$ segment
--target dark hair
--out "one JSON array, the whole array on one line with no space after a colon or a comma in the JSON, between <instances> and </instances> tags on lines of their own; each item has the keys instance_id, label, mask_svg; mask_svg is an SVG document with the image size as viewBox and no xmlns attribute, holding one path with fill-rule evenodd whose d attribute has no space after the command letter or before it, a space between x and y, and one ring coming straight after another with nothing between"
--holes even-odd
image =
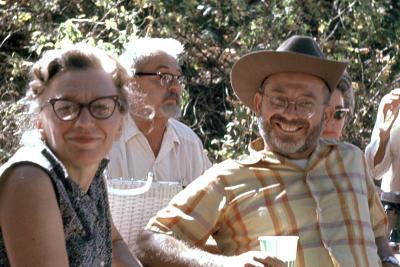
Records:
<instances>
[{"instance_id":1,"label":"dark hair","mask_svg":"<svg viewBox=\"0 0 400 267\"><path fill-rule=\"evenodd\" d=\"M31 110L36 111L40 104L40 96L47 88L50 81L59 73L71 70L78 70L97 69L102 70L109 74L115 86L116 86L119 97L119 108L122 113L126 113L128 109L127 88L128 76L126 71L117 60L100 49L84 44L77 44L63 49L51 50L47 51L40 60L33 65L31 73L32 78L27 92L27 100L30 101Z\"/></svg>"},{"instance_id":2,"label":"dark hair","mask_svg":"<svg viewBox=\"0 0 400 267\"><path fill-rule=\"evenodd\" d=\"M349 113L349 117L353 116L354 112L354 104L355 106L354 96L353 85L352 87L351 79L349 73L345 71L340 79L339 83L336 88L343 94L344 106L344 107L349 109L350 111Z\"/></svg>"},{"instance_id":3,"label":"dark hair","mask_svg":"<svg viewBox=\"0 0 400 267\"><path fill-rule=\"evenodd\" d=\"M337 86L337 90L338 90L342 93L344 102L344 106L345 108L349 108L349 113L347 117L346 115L346 123L347 123L354 113L355 104L355 100L354 91L353 91L351 78L347 71L345 71L342 75L340 80Z\"/></svg>"}]
</instances>

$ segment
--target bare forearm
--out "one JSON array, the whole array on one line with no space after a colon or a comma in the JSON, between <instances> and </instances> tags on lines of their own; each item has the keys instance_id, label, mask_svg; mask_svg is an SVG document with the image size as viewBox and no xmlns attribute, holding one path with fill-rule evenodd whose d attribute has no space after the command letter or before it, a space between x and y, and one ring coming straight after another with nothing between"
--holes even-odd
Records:
<instances>
[{"instance_id":1,"label":"bare forearm","mask_svg":"<svg viewBox=\"0 0 400 267\"><path fill-rule=\"evenodd\" d=\"M388 143L389 136L384 136L386 137L381 136L383 137L380 137L379 146L374 158L374 166L376 166L380 163L381 163L384 157L387 143Z\"/></svg>"},{"instance_id":2,"label":"bare forearm","mask_svg":"<svg viewBox=\"0 0 400 267\"><path fill-rule=\"evenodd\" d=\"M139 242L139 251L138 256L143 263L143 264L154 267L173 267L184 267L191 266L189 267L206 266L225 266L231 259L227 257L219 255L215 255L198 249L190 247L184 243L172 237L162 234L155 233L150 231L145 231L140 235Z\"/></svg>"},{"instance_id":3,"label":"bare forearm","mask_svg":"<svg viewBox=\"0 0 400 267\"><path fill-rule=\"evenodd\" d=\"M392 255L393 255L392 251L389 245L388 240L385 236L381 236L383 237L377 237L375 240L378 250L378 255L382 258Z\"/></svg>"}]
</instances>

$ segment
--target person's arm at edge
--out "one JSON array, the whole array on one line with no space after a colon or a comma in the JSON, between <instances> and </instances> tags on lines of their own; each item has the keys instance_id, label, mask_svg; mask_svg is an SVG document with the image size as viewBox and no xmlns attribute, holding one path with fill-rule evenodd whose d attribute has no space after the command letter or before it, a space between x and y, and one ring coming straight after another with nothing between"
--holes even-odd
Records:
<instances>
[{"instance_id":1,"label":"person's arm at edge","mask_svg":"<svg viewBox=\"0 0 400 267\"><path fill-rule=\"evenodd\" d=\"M382 206L379 195L375 190L375 188L373 185L372 178L368 175L368 171L366 171L366 178L368 194L368 199L370 210L371 222L373 229L375 237L375 242L377 249L378 255L380 259L393 255L392 251L389 245L389 241L387 237L386 224L387 222L385 218L386 215ZM394 265L384 263L383 267L390 267ZM381 228L384 227L384 229Z\"/></svg>"},{"instance_id":2,"label":"person's arm at edge","mask_svg":"<svg viewBox=\"0 0 400 267\"><path fill-rule=\"evenodd\" d=\"M138 256L144 265L144 266L159 267L199 267L234 266L253 266L257 267L270 266L278 267L287 265L280 261L267 256L265 252L257 251L249 251L239 255L231 256L216 255L197 248L191 247L185 243L171 236L165 234L154 232L150 230L143 230L138 237L138 245L139 249Z\"/></svg>"},{"instance_id":3,"label":"person's arm at edge","mask_svg":"<svg viewBox=\"0 0 400 267\"><path fill-rule=\"evenodd\" d=\"M375 240L378 250L378 255L382 258L393 255L392 251L389 245L389 241L386 236L379 236L381 237L376 237Z\"/></svg>"},{"instance_id":4,"label":"person's arm at edge","mask_svg":"<svg viewBox=\"0 0 400 267\"><path fill-rule=\"evenodd\" d=\"M400 97L400 89L393 89L389 94L385 95L380 104L377 117L376 124L374 127L375 134L379 139L379 145L374 158L374 166L377 166L383 160L386 153L386 149L388 142L390 138L390 133L393 126L398 116L399 103Z\"/></svg>"},{"instance_id":5,"label":"person's arm at edge","mask_svg":"<svg viewBox=\"0 0 400 267\"><path fill-rule=\"evenodd\" d=\"M367 160L369 171L370 169L371 174L374 179L380 179L383 174L390 168L391 163L391 159L389 158L389 154L386 148L390 136L390 132L389 130L388 135L382 134L380 127L381 128L384 122L383 109L384 105L384 101L381 101L378 110L377 116L374 127L372 133L370 142L367 146L365 150L365 156Z\"/></svg>"},{"instance_id":6,"label":"person's arm at edge","mask_svg":"<svg viewBox=\"0 0 400 267\"><path fill-rule=\"evenodd\" d=\"M384 157L386 153L386 148L388 141L390 137L390 133L384 137L380 137L379 140L379 145L374 158L374 166L376 166L381 163L384 158Z\"/></svg>"},{"instance_id":7,"label":"person's arm at edge","mask_svg":"<svg viewBox=\"0 0 400 267\"><path fill-rule=\"evenodd\" d=\"M40 168L30 165L21 165L6 172L1 179L0 190L0 222L8 258L12 266L39 266L43 267L48 266L69 266L62 220L53 186L47 173Z\"/></svg>"},{"instance_id":8,"label":"person's arm at edge","mask_svg":"<svg viewBox=\"0 0 400 267\"><path fill-rule=\"evenodd\" d=\"M112 220L111 219L112 235L112 266L115 267L131 266L134 267L141 267L142 265L137 258L137 257L130 252L128 247L116 228Z\"/></svg>"},{"instance_id":9,"label":"person's arm at edge","mask_svg":"<svg viewBox=\"0 0 400 267\"><path fill-rule=\"evenodd\" d=\"M378 250L378 254L381 259L385 258L389 256L394 256L388 242L389 242L387 238L388 237L382 236L381 237L377 237L375 240ZM383 267L387 267L398 266L400 265L395 265L388 263L383 263Z\"/></svg>"}]
</instances>

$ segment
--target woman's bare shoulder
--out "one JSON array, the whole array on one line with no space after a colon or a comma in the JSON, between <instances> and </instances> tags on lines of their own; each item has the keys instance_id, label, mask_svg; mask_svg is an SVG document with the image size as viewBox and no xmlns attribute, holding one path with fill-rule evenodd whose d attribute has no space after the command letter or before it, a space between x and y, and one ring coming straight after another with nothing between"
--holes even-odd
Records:
<instances>
[{"instance_id":1,"label":"woman's bare shoulder","mask_svg":"<svg viewBox=\"0 0 400 267\"><path fill-rule=\"evenodd\" d=\"M68 259L65 244L63 225L60 211L52 183L51 179L46 171L37 166L28 164L21 164L10 169L1 177L0 192L0 224L4 235L5 245L7 249L7 254L11 262L21 266L67 266Z\"/></svg>"},{"instance_id":2,"label":"woman's bare shoulder","mask_svg":"<svg viewBox=\"0 0 400 267\"><path fill-rule=\"evenodd\" d=\"M32 204L45 200L46 198L54 196L54 189L50 177L46 171L40 167L32 164L19 164L18 166L12 167L4 172L0 180L0 218L7 205L7 211L15 205L20 205L26 203Z\"/></svg>"}]
</instances>

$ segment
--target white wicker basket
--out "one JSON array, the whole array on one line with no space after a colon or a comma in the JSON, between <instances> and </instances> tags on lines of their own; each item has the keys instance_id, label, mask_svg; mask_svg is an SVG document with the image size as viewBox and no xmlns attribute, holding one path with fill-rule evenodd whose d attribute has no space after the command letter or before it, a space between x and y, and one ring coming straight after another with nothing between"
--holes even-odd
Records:
<instances>
[{"instance_id":1,"label":"white wicker basket","mask_svg":"<svg viewBox=\"0 0 400 267\"><path fill-rule=\"evenodd\" d=\"M118 230L130 249L133 253L137 251L136 240L139 231L143 230L151 218L156 215L157 212L168 204L172 197L182 190L182 184L177 182L162 182L152 181L150 177L150 182L143 180L111 179L107 180L109 202L112 216L115 225Z\"/></svg>"}]
</instances>

